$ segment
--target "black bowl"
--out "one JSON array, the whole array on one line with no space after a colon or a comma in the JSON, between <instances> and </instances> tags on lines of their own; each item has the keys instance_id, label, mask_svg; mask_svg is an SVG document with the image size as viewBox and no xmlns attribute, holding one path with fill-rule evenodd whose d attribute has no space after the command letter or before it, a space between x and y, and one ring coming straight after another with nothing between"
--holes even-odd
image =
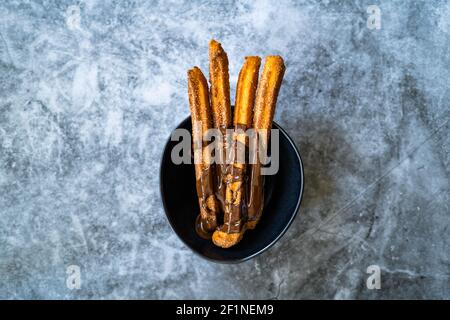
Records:
<instances>
[{"instance_id":1,"label":"black bowl","mask_svg":"<svg viewBox=\"0 0 450 320\"><path fill-rule=\"evenodd\" d=\"M196 253L209 260L222 263L236 263L245 261L254 257L271 247L287 230L296 216L301 202L304 186L304 178L303 165L299 154L292 140L284 130L274 122L272 128L280 130L279 138L280 144L279 148L280 156L279 171L274 175L265 177L265 204L261 219L255 229L247 231L239 244L227 249L223 249L214 245L211 240L204 240L195 233L195 220L199 212L199 208L195 185L195 173L193 164L174 164L171 160L171 151L178 142L169 140L166 145L163 154L160 171L160 190L164 208L168 219L172 228L181 240ZM190 116L176 128L184 128L191 132L192 128Z\"/></svg>"}]
</instances>

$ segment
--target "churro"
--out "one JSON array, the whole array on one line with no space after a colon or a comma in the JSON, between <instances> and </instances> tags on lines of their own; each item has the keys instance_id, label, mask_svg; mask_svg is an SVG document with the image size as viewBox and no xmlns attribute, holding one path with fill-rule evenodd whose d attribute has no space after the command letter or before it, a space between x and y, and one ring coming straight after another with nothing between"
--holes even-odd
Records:
<instances>
[{"instance_id":1,"label":"churro","mask_svg":"<svg viewBox=\"0 0 450 320\"><path fill-rule=\"evenodd\" d=\"M245 132L252 124L252 116L261 59L258 57L253 56L247 57L240 72L237 85L234 115L234 129L232 146L233 150L232 164L226 176L226 190L224 210L224 224L215 231L212 237L213 242L218 246L225 248L231 247L236 244L241 240L246 229L245 190L245 151L243 159L239 159L248 144Z\"/></svg>"},{"instance_id":2,"label":"churro","mask_svg":"<svg viewBox=\"0 0 450 320\"><path fill-rule=\"evenodd\" d=\"M259 140L257 144L257 148L267 148L268 144L269 134L271 128L276 105L277 98L285 70L284 60L279 56L267 56L258 86L253 119L253 126ZM264 178L261 174L261 160L258 156L260 152L255 152L253 161L252 161L249 185L249 196L247 204L248 213L247 222L247 228L254 229L260 218L262 213L264 202Z\"/></svg>"},{"instance_id":3,"label":"churro","mask_svg":"<svg viewBox=\"0 0 450 320\"><path fill-rule=\"evenodd\" d=\"M210 64L209 68L210 82L210 92L212 113L213 115L214 127L220 130L222 137L221 141L217 141L220 154L217 158L219 163L216 166L217 175L216 186L216 195L222 211L225 212L226 186L227 162L229 154L229 146L227 142L227 130L231 125L230 87L229 81L228 58L220 43L212 39L209 44L209 56Z\"/></svg>"},{"instance_id":4,"label":"churro","mask_svg":"<svg viewBox=\"0 0 450 320\"><path fill-rule=\"evenodd\" d=\"M206 131L212 127L212 123L207 80L201 71L198 67L195 67L188 71L188 91L192 122L193 144L195 165L196 183L196 187L200 210L196 223L196 231L201 237L209 239L217 226L217 219L218 207L214 192L214 173L213 168L210 163L210 155L207 148L203 142L203 136Z\"/></svg>"}]
</instances>

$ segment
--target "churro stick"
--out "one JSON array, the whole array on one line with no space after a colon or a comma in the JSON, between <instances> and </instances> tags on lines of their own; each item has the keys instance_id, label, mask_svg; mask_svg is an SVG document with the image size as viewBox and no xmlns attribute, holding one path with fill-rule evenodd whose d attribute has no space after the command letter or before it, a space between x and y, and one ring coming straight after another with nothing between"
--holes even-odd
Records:
<instances>
[{"instance_id":1,"label":"churro stick","mask_svg":"<svg viewBox=\"0 0 450 320\"><path fill-rule=\"evenodd\" d=\"M210 74L210 79L211 89L210 87L211 104L213 115L214 125L218 128L228 128L231 124L230 92L228 62L228 58L220 43L212 39L209 44Z\"/></svg>"},{"instance_id":2,"label":"churro stick","mask_svg":"<svg viewBox=\"0 0 450 320\"><path fill-rule=\"evenodd\" d=\"M218 150L221 150L219 163L216 167L217 174L216 179L216 195L222 211L225 211L226 184L227 160L229 147L227 143L226 131L231 125L230 87L229 82L228 59L226 52L222 48L221 44L212 39L209 44L209 51L210 67L209 71L210 77L210 93L214 127L220 130L223 136L223 140L218 142Z\"/></svg>"},{"instance_id":3,"label":"churro stick","mask_svg":"<svg viewBox=\"0 0 450 320\"><path fill-rule=\"evenodd\" d=\"M256 133L258 133L258 139L263 140L258 143L257 148L262 147L267 148L274 114L278 95L285 69L284 60L279 56L267 56L258 86L257 94L255 102L253 125ZM247 204L248 210L247 228L254 229L260 218L262 213L264 202L264 181L261 172L261 162L258 156L259 152L255 152L252 161L249 185L249 196Z\"/></svg>"},{"instance_id":4,"label":"churro stick","mask_svg":"<svg viewBox=\"0 0 450 320\"><path fill-rule=\"evenodd\" d=\"M234 130L232 147L234 151L230 173L227 175L226 186L226 192L224 216L224 223L218 230L214 232L212 239L216 245L224 248L228 248L236 244L241 240L246 228L244 212L245 198L244 182L245 172L245 147L247 144L245 131L252 125L252 116L258 79L259 69L261 62L260 57L247 57L239 74L236 93L236 98L234 114Z\"/></svg>"},{"instance_id":5,"label":"churro stick","mask_svg":"<svg viewBox=\"0 0 450 320\"><path fill-rule=\"evenodd\" d=\"M192 122L192 129L194 156L196 180L196 187L200 209L200 213L196 221L196 231L201 237L209 239L217 226L217 216L218 208L216 199L214 193L213 182L214 176L213 167L210 166L210 155L207 148L203 143L203 134L212 127L212 122L207 81L200 69L196 67L188 71L188 91Z\"/></svg>"}]
</instances>

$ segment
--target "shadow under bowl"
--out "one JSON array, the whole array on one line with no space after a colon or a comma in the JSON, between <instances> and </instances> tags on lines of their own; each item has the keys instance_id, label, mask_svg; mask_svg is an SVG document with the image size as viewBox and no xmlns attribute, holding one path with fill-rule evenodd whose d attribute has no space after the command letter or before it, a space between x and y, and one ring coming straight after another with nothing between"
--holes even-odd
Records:
<instances>
[{"instance_id":1,"label":"shadow under bowl","mask_svg":"<svg viewBox=\"0 0 450 320\"><path fill-rule=\"evenodd\" d=\"M160 170L160 191L166 215L172 228L181 240L198 255L211 261L222 263L239 263L255 257L268 249L282 237L293 221L299 209L304 187L304 174L302 161L298 151L292 140L284 130L274 122L272 127L279 130L279 168L276 174L265 177L264 209L259 222L254 230L247 230L241 242L231 248L225 249L215 246L211 240L206 240L198 236L195 230L195 221L199 211L199 207L196 189L194 164L174 164L171 159L172 148L180 142L169 139L164 148ZM177 128L192 131L191 118L187 117Z\"/></svg>"}]
</instances>

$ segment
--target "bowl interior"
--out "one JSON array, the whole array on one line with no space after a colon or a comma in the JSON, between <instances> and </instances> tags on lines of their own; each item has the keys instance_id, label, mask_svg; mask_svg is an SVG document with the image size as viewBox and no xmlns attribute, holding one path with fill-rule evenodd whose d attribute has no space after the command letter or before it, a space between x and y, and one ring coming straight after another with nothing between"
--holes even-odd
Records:
<instances>
[{"instance_id":1,"label":"bowl interior","mask_svg":"<svg viewBox=\"0 0 450 320\"><path fill-rule=\"evenodd\" d=\"M265 177L265 204L262 216L256 228L246 232L241 242L235 246L227 249L220 248L214 245L211 240L204 240L197 235L194 226L195 220L199 212L199 208L195 185L194 164L174 164L171 160L171 151L178 141L168 141L163 153L160 176L161 194L166 214L173 229L182 241L196 253L206 258L217 262L230 263L244 261L253 257L269 248L283 235L294 219L299 207L303 191L304 180L302 162L294 144L285 131L273 122L273 128L280 129L279 139L280 143L279 150L280 154L279 169L275 175ZM191 121L190 116L177 127L192 131Z\"/></svg>"}]
</instances>

